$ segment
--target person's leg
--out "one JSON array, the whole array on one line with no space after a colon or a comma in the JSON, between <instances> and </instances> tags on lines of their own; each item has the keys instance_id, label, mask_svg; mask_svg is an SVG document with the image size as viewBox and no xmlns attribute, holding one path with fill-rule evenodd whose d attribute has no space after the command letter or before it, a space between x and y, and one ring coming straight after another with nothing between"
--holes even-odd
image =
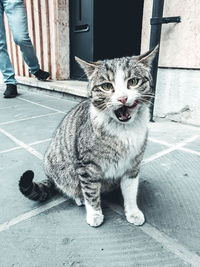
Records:
<instances>
[{"instance_id":1,"label":"person's leg","mask_svg":"<svg viewBox=\"0 0 200 267\"><path fill-rule=\"evenodd\" d=\"M9 56L7 51L6 38L4 23L4 8L1 0L0 3L0 70L3 76L3 79L6 84L12 84L16 85L17 81L16 81L14 72Z\"/></svg>"},{"instance_id":2,"label":"person's leg","mask_svg":"<svg viewBox=\"0 0 200 267\"><path fill-rule=\"evenodd\" d=\"M4 22L4 13L3 0L0 0L0 70L3 75L3 78L6 85L6 89L4 93L4 97L7 98L12 98L17 96L17 87L16 85L17 83L12 65L7 51L6 38Z\"/></svg>"},{"instance_id":3,"label":"person's leg","mask_svg":"<svg viewBox=\"0 0 200 267\"><path fill-rule=\"evenodd\" d=\"M28 66L29 72L33 74L37 72L40 68L36 54L29 36L27 23L27 19L26 12L23 0L15 0L11 1L7 0L2 0L4 4L4 9L7 16L9 25L15 42L19 46L25 61Z\"/></svg>"}]
</instances>

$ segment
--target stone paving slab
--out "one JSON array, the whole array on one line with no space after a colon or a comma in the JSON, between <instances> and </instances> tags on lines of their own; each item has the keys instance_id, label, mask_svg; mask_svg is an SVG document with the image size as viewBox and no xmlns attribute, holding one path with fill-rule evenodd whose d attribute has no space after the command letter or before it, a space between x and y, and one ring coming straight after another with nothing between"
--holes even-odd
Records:
<instances>
[{"instance_id":1,"label":"stone paving slab","mask_svg":"<svg viewBox=\"0 0 200 267\"><path fill-rule=\"evenodd\" d=\"M167 146L151 142L150 140L147 144L147 145L144 155L143 160L144 158L144 160L148 158L152 155L157 153L163 151L163 150L168 148Z\"/></svg>"},{"instance_id":2,"label":"stone paving slab","mask_svg":"<svg viewBox=\"0 0 200 267\"><path fill-rule=\"evenodd\" d=\"M11 140L6 136L4 134L0 133L0 141L1 139L0 144L0 153L5 150L10 149L14 147L16 147L16 143Z\"/></svg>"},{"instance_id":3,"label":"stone paving slab","mask_svg":"<svg viewBox=\"0 0 200 267\"><path fill-rule=\"evenodd\" d=\"M149 126L151 130L149 136L150 137L160 139L171 144L175 144L178 142L184 141L185 139L189 138L193 135L198 134L200 133L200 128L173 122L165 121L160 121L155 123L153 123L149 125Z\"/></svg>"},{"instance_id":4,"label":"stone paving slab","mask_svg":"<svg viewBox=\"0 0 200 267\"><path fill-rule=\"evenodd\" d=\"M0 154L0 174L1 172L0 178L1 182L0 197L0 223L3 223L38 206L38 203L29 201L29 200L24 198L22 194L19 192L18 185L19 178L24 171L28 169L34 169L36 175L36 179L40 180L45 178L42 166L41 161L26 151L22 149L19 150L11 151L7 153Z\"/></svg>"},{"instance_id":5,"label":"stone paving slab","mask_svg":"<svg viewBox=\"0 0 200 267\"><path fill-rule=\"evenodd\" d=\"M141 208L146 216L147 222L159 229L168 235L178 240L193 251L200 255L200 212L199 207L200 193L199 195L200 183L199 177L200 169L200 156L188 154L183 151L175 151L154 161L141 167L141 173L140 189L138 199Z\"/></svg>"},{"instance_id":6,"label":"stone paving slab","mask_svg":"<svg viewBox=\"0 0 200 267\"><path fill-rule=\"evenodd\" d=\"M100 227L95 229L88 226L85 221L85 210L81 207L76 207L72 201L67 201L57 207L45 212L38 216L34 217L14 226L8 231L4 231L1 235L2 240L0 253L1 263L4 266L29 267L52 266L82 266L94 267L121 266L190 266L165 249L161 245L144 233L138 228L130 225L121 217L107 208L104 208L105 218L105 223ZM4 256L9 254L9 257Z\"/></svg>"},{"instance_id":7,"label":"stone paving slab","mask_svg":"<svg viewBox=\"0 0 200 267\"><path fill-rule=\"evenodd\" d=\"M56 113L48 116L36 118L28 120L21 121L1 126L0 127L7 132L26 143L33 143L33 142L51 138L59 123L64 116L64 114L60 113Z\"/></svg>"},{"instance_id":8,"label":"stone paving slab","mask_svg":"<svg viewBox=\"0 0 200 267\"><path fill-rule=\"evenodd\" d=\"M200 138L199 138L193 142L190 143L185 146L187 148L192 149L196 151L200 152Z\"/></svg>"},{"instance_id":9,"label":"stone paving slab","mask_svg":"<svg viewBox=\"0 0 200 267\"><path fill-rule=\"evenodd\" d=\"M21 94L21 96L20 97L24 99L22 100L26 100L31 101L28 103L37 103L41 105L44 105L48 107L56 109L61 111L66 112L69 110L81 100L77 98L73 100L62 97L54 97L50 95L43 95L46 97L41 97L42 94L35 93L33 92L29 92L29 94ZM24 92L23 90L22 92Z\"/></svg>"},{"instance_id":10,"label":"stone paving slab","mask_svg":"<svg viewBox=\"0 0 200 267\"><path fill-rule=\"evenodd\" d=\"M34 145L31 145L31 147L33 147L37 151L43 155L44 155L49 145L50 141L49 139L49 141L42 143Z\"/></svg>"},{"instance_id":11,"label":"stone paving slab","mask_svg":"<svg viewBox=\"0 0 200 267\"><path fill-rule=\"evenodd\" d=\"M3 124L8 122L9 121L20 120L25 119L31 117L39 116L48 114L53 112L43 107L34 105L30 103L27 103L23 101L18 101L20 102L16 105L15 105L9 109L8 108L6 113L0 113L0 125L4 125Z\"/></svg>"}]
</instances>

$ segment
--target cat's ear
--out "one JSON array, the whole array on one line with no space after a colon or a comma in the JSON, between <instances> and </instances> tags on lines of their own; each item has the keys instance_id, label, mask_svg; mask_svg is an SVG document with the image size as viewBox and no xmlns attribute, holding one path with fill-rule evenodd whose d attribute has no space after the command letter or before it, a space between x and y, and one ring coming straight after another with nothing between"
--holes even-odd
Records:
<instances>
[{"instance_id":1,"label":"cat's ear","mask_svg":"<svg viewBox=\"0 0 200 267\"><path fill-rule=\"evenodd\" d=\"M150 67L153 61L153 60L158 52L159 48L159 45L156 46L156 47L149 51L139 56L138 56L137 60L138 58L138 62L140 62L149 67Z\"/></svg>"},{"instance_id":2,"label":"cat's ear","mask_svg":"<svg viewBox=\"0 0 200 267\"><path fill-rule=\"evenodd\" d=\"M88 62L83 60L76 56L75 55L75 60L77 61L88 77L88 79L97 68L98 68L99 64L100 63L94 62Z\"/></svg>"}]
</instances>

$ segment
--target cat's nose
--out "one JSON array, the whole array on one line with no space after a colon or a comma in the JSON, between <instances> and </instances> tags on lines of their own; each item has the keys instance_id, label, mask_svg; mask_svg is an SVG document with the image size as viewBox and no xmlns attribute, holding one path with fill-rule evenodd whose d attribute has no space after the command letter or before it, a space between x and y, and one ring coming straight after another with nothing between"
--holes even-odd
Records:
<instances>
[{"instance_id":1,"label":"cat's nose","mask_svg":"<svg viewBox=\"0 0 200 267\"><path fill-rule=\"evenodd\" d=\"M122 103L123 104L125 104L126 103L128 98L126 96L118 98L118 101Z\"/></svg>"}]
</instances>

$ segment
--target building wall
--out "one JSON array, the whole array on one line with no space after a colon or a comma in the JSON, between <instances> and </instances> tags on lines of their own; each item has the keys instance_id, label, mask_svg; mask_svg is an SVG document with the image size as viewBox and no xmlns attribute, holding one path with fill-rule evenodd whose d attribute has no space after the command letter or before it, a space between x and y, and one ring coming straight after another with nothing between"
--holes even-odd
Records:
<instances>
[{"instance_id":1,"label":"building wall","mask_svg":"<svg viewBox=\"0 0 200 267\"><path fill-rule=\"evenodd\" d=\"M200 55L199 51L200 37L199 17L200 11L200 0L165 0L164 6L163 17L174 16L181 16L181 23L163 24L162 27L159 64L160 67L189 68L200 69ZM149 45L150 31L150 19L152 16L152 10L153 0L145 0L144 3L143 28L142 31L142 51L148 50Z\"/></svg>"},{"instance_id":2,"label":"building wall","mask_svg":"<svg viewBox=\"0 0 200 267\"><path fill-rule=\"evenodd\" d=\"M158 77L157 81L155 102L154 111L155 116L163 118L167 118L174 121L188 123L195 125L200 125L200 70L186 69L173 69L169 68L165 69L160 67L158 70Z\"/></svg>"},{"instance_id":3,"label":"building wall","mask_svg":"<svg viewBox=\"0 0 200 267\"><path fill-rule=\"evenodd\" d=\"M28 21L29 33L39 61L42 69L49 71L51 74L52 79L56 79L60 80L69 78L69 15L68 0L25 0ZM20 51L19 47L16 46L12 39L12 37L5 15L5 24L7 36L8 51L15 70L16 75L29 77L28 69L23 60Z\"/></svg>"},{"instance_id":4,"label":"building wall","mask_svg":"<svg viewBox=\"0 0 200 267\"><path fill-rule=\"evenodd\" d=\"M163 16L181 16L181 23L174 24L163 24L162 26L159 61L159 65L156 89L156 94L154 110L154 115L160 117L166 117L175 121L177 121L200 125L200 55L199 51L200 37L199 17L200 11L200 0L165 0ZM142 52L149 50L150 32L150 20L152 16L152 12L153 0L145 0L144 3L143 24L142 33L142 44L141 48Z\"/></svg>"}]
</instances>

